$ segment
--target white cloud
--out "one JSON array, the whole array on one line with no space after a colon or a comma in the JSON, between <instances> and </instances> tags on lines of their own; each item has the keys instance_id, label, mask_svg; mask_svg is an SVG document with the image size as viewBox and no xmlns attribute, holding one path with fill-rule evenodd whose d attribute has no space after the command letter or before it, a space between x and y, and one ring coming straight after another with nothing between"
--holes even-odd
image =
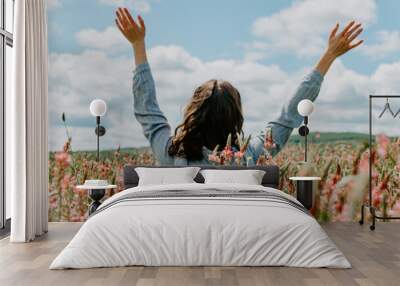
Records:
<instances>
[{"instance_id":1,"label":"white cloud","mask_svg":"<svg viewBox=\"0 0 400 286\"><path fill-rule=\"evenodd\" d=\"M78 44L85 48L100 50L103 50L107 52L119 52L130 48L130 46L119 30L115 27L108 27L103 30L99 31L95 29L84 29L78 32L75 36L77 40Z\"/></svg>"},{"instance_id":2,"label":"white cloud","mask_svg":"<svg viewBox=\"0 0 400 286\"><path fill-rule=\"evenodd\" d=\"M99 3L119 7L128 7L139 13L146 13L148 12L152 9L148 0L98 0Z\"/></svg>"},{"instance_id":3,"label":"white cloud","mask_svg":"<svg viewBox=\"0 0 400 286\"><path fill-rule=\"evenodd\" d=\"M250 55L254 54L254 50L259 52L262 51L266 54L287 52L293 53L299 57L303 57L317 54L321 52L326 45L328 34L337 21L343 25L351 20L355 20L367 25L374 21L376 16L376 4L374 0L338 0L334 1L326 0L305 0L303 1L296 1L289 7L269 16L257 18L253 23L252 32L259 40L249 44L248 47ZM256 55L259 59L260 54Z\"/></svg>"},{"instance_id":4,"label":"white cloud","mask_svg":"<svg viewBox=\"0 0 400 286\"><path fill-rule=\"evenodd\" d=\"M62 111L66 113L68 122L70 126L73 139L73 147L81 149L92 149L94 119L89 112L89 103L96 98L104 99L108 104L109 108L103 123L109 128L107 134L102 141L106 147L115 147L126 142L134 142L142 146L145 142L139 129L132 128L135 124L128 124L133 121L131 86L132 59L111 57L101 51L88 50L78 54L51 54L49 61L49 113L51 130L56 134L64 134L60 119ZM50 135L50 148L55 149L60 148L65 140L65 136L55 137ZM126 140L127 136L131 140Z\"/></svg>"},{"instance_id":5,"label":"white cloud","mask_svg":"<svg viewBox=\"0 0 400 286\"><path fill-rule=\"evenodd\" d=\"M373 91L374 93L387 94L398 94L400 90L400 83L399 79L400 75L400 61L399 61L388 64L381 64L373 75L372 80L374 84L375 89Z\"/></svg>"},{"instance_id":6,"label":"white cloud","mask_svg":"<svg viewBox=\"0 0 400 286\"><path fill-rule=\"evenodd\" d=\"M313 128L323 131L354 131L368 133L368 96L371 94L397 94L400 89L400 84L398 80L400 76L400 62L395 62L388 64L381 64L377 68L371 75L366 75L360 74L344 66L343 62L339 61L334 64L332 69L326 77L319 96L316 107L316 111L312 116L310 120ZM373 101L373 121L374 127L373 132L384 132L391 136L400 135L397 124L398 120L388 116L378 119L378 115L382 110L385 103L385 99ZM400 100L391 100L392 109L395 113L400 107Z\"/></svg>"},{"instance_id":7,"label":"white cloud","mask_svg":"<svg viewBox=\"0 0 400 286\"><path fill-rule=\"evenodd\" d=\"M133 103L131 91L133 60L127 56L110 55L104 51L91 49L78 54L51 54L50 59L50 94L49 98L50 116L50 149L60 149L66 138L60 119L61 112L66 112L72 135L74 149L93 149L95 145L93 129L95 120L90 116L88 108L91 100L101 98L107 101L109 108L103 122L108 132L101 142L103 148L114 148L118 146L142 146L148 144L142 133L141 127L133 115ZM211 78L220 78L228 80L241 92L244 106L245 120L245 131L249 133L263 129L266 123L277 116L282 106L293 94L301 80L310 68L305 67L291 74L285 72L277 65L265 65L249 61L227 60L203 61L195 57L179 46L157 46L149 50L149 58L156 84L158 101L173 128L180 122L183 108L198 85ZM346 67L341 61L337 61L328 74L322 87L320 95L316 103L316 112L311 116L310 123L312 130L333 131L367 131L368 109L368 94L373 93L392 93L399 90L400 62L380 65L375 72L370 75L360 74ZM398 132L391 121L387 118L376 123L378 127L391 133ZM377 113L384 103L377 102ZM393 103L393 107L396 111L400 106Z\"/></svg>"},{"instance_id":8,"label":"white cloud","mask_svg":"<svg viewBox=\"0 0 400 286\"><path fill-rule=\"evenodd\" d=\"M46 0L47 8L48 9L53 9L61 7L61 1L59 0Z\"/></svg>"},{"instance_id":9,"label":"white cloud","mask_svg":"<svg viewBox=\"0 0 400 286\"><path fill-rule=\"evenodd\" d=\"M371 57L375 59L380 59L393 54L398 54L400 50L400 31L394 31L382 30L377 32L377 37L376 41L377 43L369 45L364 45L360 47L359 51L365 55Z\"/></svg>"},{"instance_id":10,"label":"white cloud","mask_svg":"<svg viewBox=\"0 0 400 286\"><path fill-rule=\"evenodd\" d=\"M60 149L65 140L65 132L60 120L61 113L65 112L69 123L75 149L92 149L94 140L93 129L94 119L90 116L88 108L91 100L98 98L105 99L109 106L108 112L103 121L108 130L107 134L102 140L102 145L106 148L114 148L119 145L124 146L142 146L148 144L142 134L141 128L134 118L132 105L131 82L132 59L124 56L120 57L113 56L98 50L87 50L79 54L50 54L50 78L49 99L51 135L50 140L50 149ZM221 60L209 62L204 62L194 57L182 48L177 46L160 46L150 49L149 56L156 84L160 106L165 113L173 127L177 125L181 119L181 111L197 86L211 78L221 78L231 81L243 93L244 109L249 110L256 109L247 115L255 120L265 117L265 109L259 107L268 105L271 113L276 111L280 100L289 96L277 94L266 95L282 88L276 85L287 79L287 75L277 66L267 66L251 62L228 60ZM273 98L272 103L267 103Z\"/></svg>"}]
</instances>

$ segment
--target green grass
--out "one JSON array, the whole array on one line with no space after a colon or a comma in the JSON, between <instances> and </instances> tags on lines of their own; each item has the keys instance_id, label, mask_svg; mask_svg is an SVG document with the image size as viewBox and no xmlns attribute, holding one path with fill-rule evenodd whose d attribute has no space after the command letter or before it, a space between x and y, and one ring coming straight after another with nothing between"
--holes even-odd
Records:
<instances>
[{"instance_id":1,"label":"green grass","mask_svg":"<svg viewBox=\"0 0 400 286\"><path fill-rule=\"evenodd\" d=\"M308 135L309 142L316 143L323 143L321 144L336 142L340 141L341 142L345 141L362 142L369 142L369 135L364 133L346 132L312 132ZM296 144L303 143L304 139L301 135L294 134L289 138L289 143ZM319 134L319 138L316 138L316 134Z\"/></svg>"},{"instance_id":2,"label":"green grass","mask_svg":"<svg viewBox=\"0 0 400 286\"><path fill-rule=\"evenodd\" d=\"M317 143L324 144L335 142L363 143L369 141L369 135L364 133L346 132L311 132L308 137L309 142L313 143ZM127 148L120 148L121 153L127 153L131 155L141 153L145 151L151 151L150 147L138 147L136 148L132 147ZM299 144L304 142L304 138L299 135L294 133L290 138L288 142L290 144ZM114 153L117 149L109 149L100 151L101 157L108 157ZM84 152L94 156L96 155L96 150L78 150L73 152L74 153L76 152L80 153ZM319 138L316 138L316 134L319 134Z\"/></svg>"}]
</instances>

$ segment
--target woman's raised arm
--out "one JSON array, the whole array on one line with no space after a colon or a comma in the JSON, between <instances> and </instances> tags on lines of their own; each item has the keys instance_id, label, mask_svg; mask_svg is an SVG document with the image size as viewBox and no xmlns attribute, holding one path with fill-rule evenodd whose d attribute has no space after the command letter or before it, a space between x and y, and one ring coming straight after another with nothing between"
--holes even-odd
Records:
<instances>
[{"instance_id":1,"label":"woman's raised arm","mask_svg":"<svg viewBox=\"0 0 400 286\"><path fill-rule=\"evenodd\" d=\"M272 134L272 139L275 144L275 148L270 150L270 154L274 156L281 150L288 140L294 128L300 127L303 117L298 114L297 107L298 103L303 99L307 99L314 101L318 96L323 79L335 59L363 43L363 41L353 42L363 30L362 25L352 21L347 25L343 31L338 34L339 23L331 31L328 42L328 46L313 71L304 78L294 95L283 107L279 116L277 119L268 123L267 128L271 130ZM264 146L265 136L264 130L252 139L249 148L250 153L255 162L259 156L265 152Z\"/></svg>"},{"instance_id":2,"label":"woman's raised arm","mask_svg":"<svg viewBox=\"0 0 400 286\"><path fill-rule=\"evenodd\" d=\"M116 12L117 17L115 20L117 26L121 32L125 37L131 44L133 48L135 57L135 62L136 66L147 62L147 58L145 46L145 39L146 29L144 21L140 15L138 17L138 23L136 23L127 8L118 8Z\"/></svg>"},{"instance_id":3,"label":"woman's raised arm","mask_svg":"<svg viewBox=\"0 0 400 286\"><path fill-rule=\"evenodd\" d=\"M119 8L116 12L116 24L121 32L132 45L134 50L136 67L134 72L133 81L134 109L135 117L142 126L144 135L148 140L153 151L154 156L160 164L171 164L172 159L167 152L171 137L171 129L163 113L159 107L156 96L156 90L150 67L147 62L145 43L145 25L142 18L138 15L138 23L135 22L129 12L126 8Z\"/></svg>"}]
</instances>

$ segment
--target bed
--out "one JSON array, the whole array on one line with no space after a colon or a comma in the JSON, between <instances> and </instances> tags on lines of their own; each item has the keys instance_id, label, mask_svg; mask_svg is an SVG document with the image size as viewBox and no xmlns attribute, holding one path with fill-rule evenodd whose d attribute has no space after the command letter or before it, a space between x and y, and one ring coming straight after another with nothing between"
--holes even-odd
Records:
<instances>
[{"instance_id":1,"label":"bed","mask_svg":"<svg viewBox=\"0 0 400 286\"><path fill-rule=\"evenodd\" d=\"M330 239L318 223L296 199L278 190L279 170L276 166L256 167L251 168L265 171L261 185L227 184L205 184L201 174L197 175L194 183L145 186L138 186L139 179L134 166L125 166L124 171L125 190L104 201L98 209L84 224L75 236L50 265L50 269L108 267L140 265L149 266L272 266L350 268L350 264L343 254ZM242 169L238 167L222 167L208 166L201 169L219 168L228 169Z\"/></svg>"}]
</instances>

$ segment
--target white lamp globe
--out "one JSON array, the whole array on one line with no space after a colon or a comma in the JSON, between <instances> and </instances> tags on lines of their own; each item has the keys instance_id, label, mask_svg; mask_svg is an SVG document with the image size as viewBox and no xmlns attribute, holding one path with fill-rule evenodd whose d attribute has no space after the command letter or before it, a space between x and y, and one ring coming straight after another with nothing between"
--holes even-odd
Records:
<instances>
[{"instance_id":1,"label":"white lamp globe","mask_svg":"<svg viewBox=\"0 0 400 286\"><path fill-rule=\"evenodd\" d=\"M314 110L314 105L312 101L307 99L303 99L305 100L300 101L297 107L298 112L301 116L305 117L310 115Z\"/></svg>"},{"instance_id":2,"label":"white lamp globe","mask_svg":"<svg viewBox=\"0 0 400 286\"><path fill-rule=\"evenodd\" d=\"M92 115L97 117L98 116L104 116L107 110L107 106L104 100L100 99L96 99L92 101L90 105L90 111Z\"/></svg>"}]
</instances>

